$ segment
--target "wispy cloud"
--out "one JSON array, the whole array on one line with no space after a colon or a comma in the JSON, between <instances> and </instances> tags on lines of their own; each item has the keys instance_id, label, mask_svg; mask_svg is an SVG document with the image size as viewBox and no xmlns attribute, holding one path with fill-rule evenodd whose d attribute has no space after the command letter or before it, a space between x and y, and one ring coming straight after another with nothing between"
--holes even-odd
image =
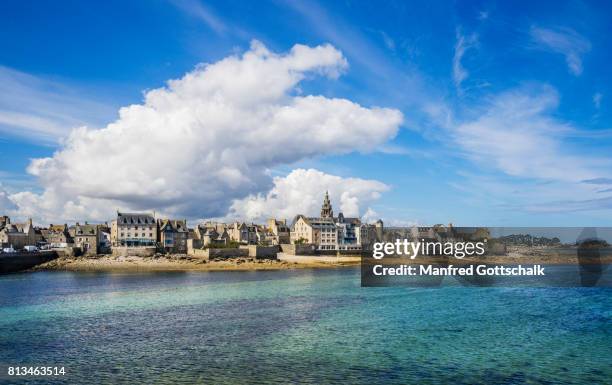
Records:
<instances>
[{"instance_id":1,"label":"wispy cloud","mask_svg":"<svg viewBox=\"0 0 612 385\"><path fill-rule=\"evenodd\" d=\"M465 193L465 200L473 199L472 204L476 206L484 204L504 210L531 212L559 212L592 211L598 208L606 210L611 208L609 198L601 198L601 186L611 184L612 158L585 153L585 147L571 139L578 137L587 140L592 139L588 132L558 118L555 113L559 103L559 95L552 86L531 84L487 97L481 102L461 112L450 113L448 109L430 111L432 117L443 130L449 150L454 151L456 157L468 159L478 168L478 173L465 176L465 182L453 187ZM563 204L567 204L565 211Z\"/></svg>"},{"instance_id":2,"label":"wispy cloud","mask_svg":"<svg viewBox=\"0 0 612 385\"><path fill-rule=\"evenodd\" d=\"M102 103L84 98L79 91L74 88L66 86L58 82L35 76L6 67L0 66L0 132L12 136L19 136L38 142L52 144L66 136L75 127L86 125L98 125L116 115L116 109Z\"/></svg>"},{"instance_id":3,"label":"wispy cloud","mask_svg":"<svg viewBox=\"0 0 612 385\"><path fill-rule=\"evenodd\" d=\"M566 200L550 202L545 204L536 204L525 207L527 210L538 213L561 213L587 211L595 211L608 210L612 209L612 197L607 197L602 198L582 199L584 200L576 199Z\"/></svg>"},{"instance_id":4,"label":"wispy cloud","mask_svg":"<svg viewBox=\"0 0 612 385\"><path fill-rule=\"evenodd\" d=\"M594 179L589 179L581 181L584 183L590 184L605 185L612 184L612 178L592 178Z\"/></svg>"},{"instance_id":5,"label":"wispy cloud","mask_svg":"<svg viewBox=\"0 0 612 385\"><path fill-rule=\"evenodd\" d=\"M590 41L570 28L558 28L550 29L532 26L530 30L530 34L533 40L539 47L564 56L569 70L573 75L578 76L582 74L583 70L583 66L582 59L583 55L590 51L591 47Z\"/></svg>"},{"instance_id":6,"label":"wispy cloud","mask_svg":"<svg viewBox=\"0 0 612 385\"><path fill-rule=\"evenodd\" d=\"M170 2L186 13L202 21L217 34L222 35L228 31L228 28L224 21L213 12L210 8L206 6L198 0L173 0Z\"/></svg>"},{"instance_id":7,"label":"wispy cloud","mask_svg":"<svg viewBox=\"0 0 612 385\"><path fill-rule=\"evenodd\" d=\"M514 178L496 174L464 173L462 183L455 183L452 187L459 191L466 204L475 207L487 207L490 214L502 218L508 218L510 223L517 224L516 219L527 215L527 224L533 225L535 221L541 220L530 216L535 213L561 214L583 212L589 212L593 215L605 217L604 210L612 210L612 197L600 194L611 191L600 190L586 184L564 181L539 182L527 179ZM562 217L571 221L562 224L572 226L580 225L575 215ZM547 224L550 217L544 216L540 218Z\"/></svg>"},{"instance_id":8,"label":"wispy cloud","mask_svg":"<svg viewBox=\"0 0 612 385\"><path fill-rule=\"evenodd\" d=\"M389 50L394 51L395 51L396 47L395 41L385 32L384 31L380 31L381 36L385 45Z\"/></svg>"},{"instance_id":9,"label":"wispy cloud","mask_svg":"<svg viewBox=\"0 0 612 385\"><path fill-rule=\"evenodd\" d=\"M598 92L594 94L592 99L593 101L594 107L599 110L601 106L601 103L603 96L601 93Z\"/></svg>"},{"instance_id":10,"label":"wispy cloud","mask_svg":"<svg viewBox=\"0 0 612 385\"><path fill-rule=\"evenodd\" d=\"M308 25L310 29L322 38L340 48L350 61L352 66L357 65L368 72L364 78L372 89L378 91L393 101L412 105L417 104L421 105L426 100L431 100L435 98L435 92L428 87L423 78L423 74L411 65L402 65L392 59L387 50L399 47L386 33L381 33L383 39L384 47L379 44L378 36L374 39L354 25L343 20L342 15L332 14L320 4L315 1L294 0L283 4L301 16Z\"/></svg>"},{"instance_id":11,"label":"wispy cloud","mask_svg":"<svg viewBox=\"0 0 612 385\"><path fill-rule=\"evenodd\" d=\"M460 93L461 91L461 83L469 77L469 73L462 63L463 57L468 50L474 48L478 42L478 38L476 34L472 34L468 36L464 35L458 27L456 34L456 41L452 65L453 63L453 78L455 86Z\"/></svg>"},{"instance_id":12,"label":"wispy cloud","mask_svg":"<svg viewBox=\"0 0 612 385\"><path fill-rule=\"evenodd\" d=\"M508 175L522 177L574 182L601 177L607 175L606 171L610 165L610 160L586 156L566 138L579 130L566 122L556 119L553 114L559 103L559 97L555 89L549 86L542 86L525 87L503 93L494 97L477 117L453 126L451 131L455 141L470 159L495 167Z\"/></svg>"}]
</instances>

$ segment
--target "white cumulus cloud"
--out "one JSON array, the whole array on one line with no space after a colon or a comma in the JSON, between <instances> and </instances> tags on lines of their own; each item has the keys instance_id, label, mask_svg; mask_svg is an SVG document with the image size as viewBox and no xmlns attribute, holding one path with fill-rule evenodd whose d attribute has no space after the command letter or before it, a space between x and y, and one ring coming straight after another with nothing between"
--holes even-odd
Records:
<instances>
[{"instance_id":1,"label":"white cumulus cloud","mask_svg":"<svg viewBox=\"0 0 612 385\"><path fill-rule=\"evenodd\" d=\"M7 213L15 210L17 208L16 207L13 201L11 200L10 195L4 188L0 183L0 213Z\"/></svg>"},{"instance_id":2,"label":"white cumulus cloud","mask_svg":"<svg viewBox=\"0 0 612 385\"><path fill-rule=\"evenodd\" d=\"M350 100L313 95L298 95L298 84L307 77L316 75L335 78L348 68L342 53L330 45L311 47L296 44L288 53L276 54L258 42L253 42L250 49L241 55L234 55L212 64L201 65L181 78L169 81L165 87L148 91L143 103L120 108L119 119L100 129L81 128L73 130L63 145L52 157L32 160L28 170L42 186L42 193L23 192L10 196L22 213L28 212L44 221L87 219L98 220L111 218L115 209L130 210L157 210L169 215L204 217L224 215L233 200L268 191L273 184L268 169L314 156L372 151L395 136L404 116L397 110L377 107L366 108Z\"/></svg>"},{"instance_id":3,"label":"white cumulus cloud","mask_svg":"<svg viewBox=\"0 0 612 385\"><path fill-rule=\"evenodd\" d=\"M254 194L242 199L234 201L228 214L228 219L240 219L252 221L261 221L270 217L283 218L291 220L296 214L304 214L310 216L319 216L325 190L328 191L334 210L334 216L341 212L348 217L359 217L363 215L365 220L372 221L376 213L368 206L378 200L383 192L387 191L390 187L382 182L358 178L346 178L329 174L313 169L296 169L285 177L275 177L272 189L267 194Z\"/></svg>"}]
</instances>

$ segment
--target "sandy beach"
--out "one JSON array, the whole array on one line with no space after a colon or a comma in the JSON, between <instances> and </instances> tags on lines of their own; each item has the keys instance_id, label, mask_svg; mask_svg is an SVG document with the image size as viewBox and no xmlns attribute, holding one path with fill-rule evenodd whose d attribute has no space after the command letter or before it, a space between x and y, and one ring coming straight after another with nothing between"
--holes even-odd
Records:
<instances>
[{"instance_id":1,"label":"sandy beach","mask_svg":"<svg viewBox=\"0 0 612 385\"><path fill-rule=\"evenodd\" d=\"M102 256L93 257L59 258L35 267L33 271L141 271L145 272L152 271L227 271L274 270L308 268L335 268L358 265L360 260L356 259L352 261L343 260L332 262L328 260L292 262L266 259L238 258L208 261L192 258L186 255L159 255L152 257L142 257L132 256L124 257Z\"/></svg>"}]
</instances>

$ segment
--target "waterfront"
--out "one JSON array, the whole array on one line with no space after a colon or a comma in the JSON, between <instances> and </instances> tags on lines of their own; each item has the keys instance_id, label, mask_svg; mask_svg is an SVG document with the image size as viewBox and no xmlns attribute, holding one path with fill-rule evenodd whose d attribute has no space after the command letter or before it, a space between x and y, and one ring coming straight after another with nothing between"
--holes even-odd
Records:
<instances>
[{"instance_id":1,"label":"waterfront","mask_svg":"<svg viewBox=\"0 0 612 385\"><path fill-rule=\"evenodd\" d=\"M606 383L612 376L612 288L481 288L447 287L432 289L410 288L360 288L359 268L229 272L115 273L41 272L0 276L0 365L66 366L65 383L287 383L296 382L317 384L344 381L351 383L450 383L561 384Z\"/></svg>"}]
</instances>

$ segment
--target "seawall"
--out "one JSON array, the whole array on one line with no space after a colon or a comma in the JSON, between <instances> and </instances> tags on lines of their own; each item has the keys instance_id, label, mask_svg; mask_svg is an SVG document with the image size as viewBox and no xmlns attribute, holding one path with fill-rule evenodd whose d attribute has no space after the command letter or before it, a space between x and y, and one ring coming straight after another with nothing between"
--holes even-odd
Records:
<instances>
[{"instance_id":1,"label":"seawall","mask_svg":"<svg viewBox=\"0 0 612 385\"><path fill-rule=\"evenodd\" d=\"M44 251L40 252L36 252L30 253L24 252L5 254L0 254L0 274L12 273L22 271L57 258L58 256L57 251Z\"/></svg>"}]
</instances>

